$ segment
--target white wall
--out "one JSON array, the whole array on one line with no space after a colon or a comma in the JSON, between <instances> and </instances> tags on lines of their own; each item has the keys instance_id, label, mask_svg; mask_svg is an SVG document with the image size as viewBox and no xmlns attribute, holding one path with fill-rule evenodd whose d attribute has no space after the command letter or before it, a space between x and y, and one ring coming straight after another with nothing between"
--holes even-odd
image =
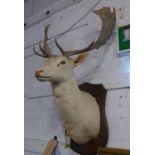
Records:
<instances>
[{"instance_id":1,"label":"white wall","mask_svg":"<svg viewBox=\"0 0 155 155\"><path fill-rule=\"evenodd\" d=\"M44 61L39 57L34 55L32 51L32 46L43 38L44 25L51 23L51 26L49 30L49 38L65 31L86 14L87 16L71 29L72 30L59 38L59 41L65 49L73 49L85 47L89 43L98 36L100 28L100 20L92 13L86 13L99 1L95 0L83 0L70 6L69 2L67 9L65 3L65 8L42 21L26 29L25 30L25 155L36 155L42 153L49 139L56 135L59 141L64 142L64 132L59 117L55 103L53 103L53 99L50 83L42 83L36 80L34 76L34 72ZM93 83L102 83L108 91L106 102L106 111L109 127L109 138L108 145L109 147L128 148L130 147L129 140L130 142L130 102L129 91L130 93L129 75L130 71L129 56L119 57L117 53L117 48L116 33L114 32L111 38L106 45L97 50L93 50L86 62L75 70L79 83L85 82L85 81ZM129 0L102 0L95 6L95 10L104 6L116 7L117 11L117 25L129 24ZM71 155L75 154L70 149L66 149L60 144L60 151L64 155ZM50 46L55 53L59 53L52 41L51 40ZM36 20L36 15L30 17L28 21L31 21L34 17ZM121 8L122 12L118 12L119 8ZM37 19L41 17L39 13ZM118 18L123 15L123 19ZM89 70L89 74L85 72ZM96 69L93 68L95 65Z\"/></svg>"},{"instance_id":2,"label":"white wall","mask_svg":"<svg viewBox=\"0 0 155 155\"><path fill-rule=\"evenodd\" d=\"M24 17L27 18L28 18L34 15L39 13L44 10L45 10L50 6L52 6L53 10L58 11L63 7L68 5L69 7L70 3L75 3L75 1L80 1L78 0L26 0L24 4L24 10L25 8L24 13L25 13Z\"/></svg>"}]
</instances>

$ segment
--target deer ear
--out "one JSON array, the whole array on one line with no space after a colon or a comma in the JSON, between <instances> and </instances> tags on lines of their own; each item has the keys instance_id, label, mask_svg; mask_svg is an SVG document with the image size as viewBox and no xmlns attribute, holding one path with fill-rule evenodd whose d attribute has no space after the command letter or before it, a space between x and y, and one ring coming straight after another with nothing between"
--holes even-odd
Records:
<instances>
[{"instance_id":1,"label":"deer ear","mask_svg":"<svg viewBox=\"0 0 155 155\"><path fill-rule=\"evenodd\" d=\"M90 54L88 53L85 53L81 54L74 58L72 58L72 62L76 65L75 66L79 64L84 62L88 56Z\"/></svg>"}]
</instances>

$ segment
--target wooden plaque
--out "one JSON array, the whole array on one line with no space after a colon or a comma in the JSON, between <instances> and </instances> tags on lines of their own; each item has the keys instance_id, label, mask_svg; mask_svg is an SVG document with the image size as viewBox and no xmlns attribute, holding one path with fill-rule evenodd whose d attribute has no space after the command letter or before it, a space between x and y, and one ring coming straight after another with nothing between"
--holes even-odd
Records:
<instances>
[{"instance_id":1,"label":"wooden plaque","mask_svg":"<svg viewBox=\"0 0 155 155\"><path fill-rule=\"evenodd\" d=\"M108 138L108 128L106 116L105 111L105 105L106 95L107 91L106 90L103 86L102 84L95 84L85 83L79 86L79 87L81 90L89 92L93 97L95 97L97 102L99 106L100 112L100 131L98 137L95 139L90 140L90 141L85 144L78 144L74 141L71 138L71 149L78 153L82 155L95 155L97 152L99 146L103 146L102 147L106 146Z\"/></svg>"}]
</instances>

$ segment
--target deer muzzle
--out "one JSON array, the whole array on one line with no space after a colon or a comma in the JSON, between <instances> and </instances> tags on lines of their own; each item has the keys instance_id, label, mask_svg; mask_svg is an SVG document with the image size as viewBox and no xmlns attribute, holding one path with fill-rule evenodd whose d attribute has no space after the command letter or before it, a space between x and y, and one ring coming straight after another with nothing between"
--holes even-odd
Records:
<instances>
[{"instance_id":1,"label":"deer muzzle","mask_svg":"<svg viewBox=\"0 0 155 155\"><path fill-rule=\"evenodd\" d=\"M35 77L37 78L41 76L40 74L44 71L42 70L37 70L35 73Z\"/></svg>"}]
</instances>

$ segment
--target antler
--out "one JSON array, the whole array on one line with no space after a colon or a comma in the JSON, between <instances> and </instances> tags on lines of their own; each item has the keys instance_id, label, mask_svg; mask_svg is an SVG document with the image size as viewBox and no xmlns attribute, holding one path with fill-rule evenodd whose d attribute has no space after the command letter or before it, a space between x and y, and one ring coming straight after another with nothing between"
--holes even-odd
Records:
<instances>
[{"instance_id":1,"label":"antler","mask_svg":"<svg viewBox=\"0 0 155 155\"><path fill-rule=\"evenodd\" d=\"M86 48L78 50L66 51L63 49L57 41L55 38L55 43L56 45L59 49L62 54L63 55L69 57L69 56L78 54L87 52L91 50L100 48L100 47L106 43L106 42L110 37L113 31L115 25L116 19L116 13L114 8L112 14L109 7L103 7L102 9L93 11L96 15L98 15L101 20L102 24L102 28L98 39L94 42L93 42L86 47ZM42 48L41 43L41 41L40 40L39 47L43 54L36 52L35 47L33 47L33 49L34 53L45 58L51 57L52 55L50 53L50 48L48 46L47 41L49 40L48 37L48 30L50 25L48 25L45 27L45 31L44 44Z\"/></svg>"},{"instance_id":2,"label":"antler","mask_svg":"<svg viewBox=\"0 0 155 155\"><path fill-rule=\"evenodd\" d=\"M97 15L98 15L101 20L102 24L102 27L99 37L92 48L93 49L97 49L101 46L105 44L106 42L110 37L113 31L115 25L116 19L116 14L115 9L114 7L112 14L109 7L103 7L102 9L98 10L94 10L93 12Z\"/></svg>"},{"instance_id":3,"label":"antler","mask_svg":"<svg viewBox=\"0 0 155 155\"><path fill-rule=\"evenodd\" d=\"M63 49L57 41L55 38L55 43L57 47L58 47L62 54L63 55L67 56L68 57L72 55L75 55L80 53L84 53L94 49L98 49L98 48L106 43L106 42L110 37L113 31L115 25L116 19L116 13L114 8L112 14L109 7L103 7L102 9L93 11L96 15L98 15L101 20L102 24L102 27L99 37L96 42L93 42L85 48L80 50L66 51Z\"/></svg>"},{"instance_id":4,"label":"antler","mask_svg":"<svg viewBox=\"0 0 155 155\"><path fill-rule=\"evenodd\" d=\"M33 47L33 50L35 54L45 58L51 57L50 51L50 47L49 49L47 42L49 40L48 35L48 31L50 24L46 26L44 32L45 36L44 37L44 42L43 40L44 43L42 48L41 42L40 40L39 47L42 52L42 54L37 52L35 49L35 47Z\"/></svg>"}]
</instances>

